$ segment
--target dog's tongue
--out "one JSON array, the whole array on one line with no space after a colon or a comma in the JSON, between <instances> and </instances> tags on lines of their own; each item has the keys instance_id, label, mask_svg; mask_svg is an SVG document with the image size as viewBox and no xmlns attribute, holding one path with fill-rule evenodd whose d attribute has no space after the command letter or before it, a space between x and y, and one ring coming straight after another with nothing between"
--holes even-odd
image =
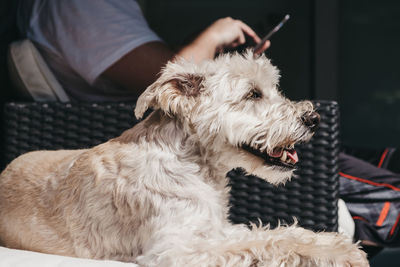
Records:
<instances>
[{"instance_id":1,"label":"dog's tongue","mask_svg":"<svg viewBox=\"0 0 400 267\"><path fill-rule=\"evenodd\" d=\"M285 152L287 157L291 159L294 163L297 163L299 161L298 156L296 150L292 149L291 150L287 150L277 149L279 150L275 150L269 154L270 157L277 158L281 158L284 152Z\"/></svg>"},{"instance_id":2,"label":"dog's tongue","mask_svg":"<svg viewBox=\"0 0 400 267\"><path fill-rule=\"evenodd\" d=\"M287 150L286 153L287 151L287 156L293 160L295 164L296 163L297 163L299 159L298 160L298 156L296 150L292 149L294 150Z\"/></svg>"}]
</instances>

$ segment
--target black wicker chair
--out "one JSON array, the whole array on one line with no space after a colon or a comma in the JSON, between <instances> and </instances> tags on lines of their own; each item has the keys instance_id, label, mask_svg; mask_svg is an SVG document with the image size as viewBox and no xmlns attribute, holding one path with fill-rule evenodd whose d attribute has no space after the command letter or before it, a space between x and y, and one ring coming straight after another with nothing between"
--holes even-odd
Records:
<instances>
[{"instance_id":1,"label":"black wicker chair","mask_svg":"<svg viewBox=\"0 0 400 267\"><path fill-rule=\"evenodd\" d=\"M297 149L301 161L292 181L283 186L275 187L254 176L244 176L240 169L233 170L227 174L230 178L232 191L231 198L231 212L230 217L233 223L244 223L261 221L275 226L278 221L290 223L296 218L302 226L316 230L337 231L337 205L338 191L337 158L339 151L339 129L338 125L339 117L338 106L335 102L321 101L315 103L321 116L321 125L310 143L302 145ZM21 154L29 151L47 149L73 149L94 146L118 135L138 121L133 116L134 103L104 103L100 104L80 103L60 103L56 102L42 103L34 103L9 103L5 105L3 120L3 143L1 169L14 158Z\"/></svg>"}]
</instances>

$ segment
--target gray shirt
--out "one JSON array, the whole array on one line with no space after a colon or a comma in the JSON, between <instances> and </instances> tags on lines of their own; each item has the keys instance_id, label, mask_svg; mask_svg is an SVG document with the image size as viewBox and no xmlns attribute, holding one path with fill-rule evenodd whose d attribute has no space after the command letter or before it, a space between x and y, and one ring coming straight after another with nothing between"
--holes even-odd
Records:
<instances>
[{"instance_id":1,"label":"gray shirt","mask_svg":"<svg viewBox=\"0 0 400 267\"><path fill-rule=\"evenodd\" d=\"M124 101L135 100L128 89L120 87L101 77L102 73L109 67L125 55L142 44L153 41L160 41L159 37L150 29L137 2L132 0L23 0L20 5L18 20L18 25L22 33L33 42L40 52L69 97L74 100L89 101Z\"/></svg>"}]
</instances>

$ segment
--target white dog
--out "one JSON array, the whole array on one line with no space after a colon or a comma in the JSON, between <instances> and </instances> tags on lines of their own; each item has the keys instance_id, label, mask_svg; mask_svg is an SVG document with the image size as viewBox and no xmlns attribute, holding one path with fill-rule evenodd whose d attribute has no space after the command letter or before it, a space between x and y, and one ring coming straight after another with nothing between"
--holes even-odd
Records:
<instances>
[{"instance_id":1,"label":"white dog","mask_svg":"<svg viewBox=\"0 0 400 267\"><path fill-rule=\"evenodd\" d=\"M156 110L144 120L118 137L91 149L31 152L21 156L12 162L0 176L0 240L5 246L42 252L98 259L110 259L133 262L143 266L368 266L365 253L344 236L334 233L317 233L295 226L281 226L275 229L256 227L250 229L243 225L232 225L228 220L228 193L226 173L233 168L241 167L273 184L281 183L289 179L298 159L294 147L295 143L308 141L320 119L309 101L294 103L283 97L277 89L279 73L265 56L254 58L250 51L243 56L238 54L221 56L215 60L196 65L185 61L169 62L163 71L161 77L142 94L137 103L135 114L140 119L148 108Z\"/></svg>"}]
</instances>

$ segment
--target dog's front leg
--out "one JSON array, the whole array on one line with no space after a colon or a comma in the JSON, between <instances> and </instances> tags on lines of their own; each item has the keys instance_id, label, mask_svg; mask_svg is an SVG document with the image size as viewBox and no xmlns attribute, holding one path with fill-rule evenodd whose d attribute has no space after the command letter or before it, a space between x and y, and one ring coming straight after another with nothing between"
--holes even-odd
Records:
<instances>
[{"instance_id":1,"label":"dog's front leg","mask_svg":"<svg viewBox=\"0 0 400 267\"><path fill-rule=\"evenodd\" d=\"M225 231L233 240L237 240L237 244L227 242L221 249L225 249L227 253L243 253L247 252L252 255L254 262L254 266L355 266L369 266L365 253L355 244L348 238L342 234L325 232L316 233L297 226L282 226L271 230L264 228L260 228L253 226L251 230L239 225L234 225L230 227L227 227Z\"/></svg>"},{"instance_id":2,"label":"dog's front leg","mask_svg":"<svg viewBox=\"0 0 400 267\"><path fill-rule=\"evenodd\" d=\"M228 225L217 235L204 237L186 234L184 228L180 236L171 236L163 241L158 242L151 252L138 258L138 262L145 266L261 266L276 267L284 266L288 267L295 266L332 266L357 266L361 267L369 266L365 253L363 252L345 236L334 233L316 233L296 226L282 227L271 230L255 227L251 230L242 225Z\"/></svg>"}]
</instances>

